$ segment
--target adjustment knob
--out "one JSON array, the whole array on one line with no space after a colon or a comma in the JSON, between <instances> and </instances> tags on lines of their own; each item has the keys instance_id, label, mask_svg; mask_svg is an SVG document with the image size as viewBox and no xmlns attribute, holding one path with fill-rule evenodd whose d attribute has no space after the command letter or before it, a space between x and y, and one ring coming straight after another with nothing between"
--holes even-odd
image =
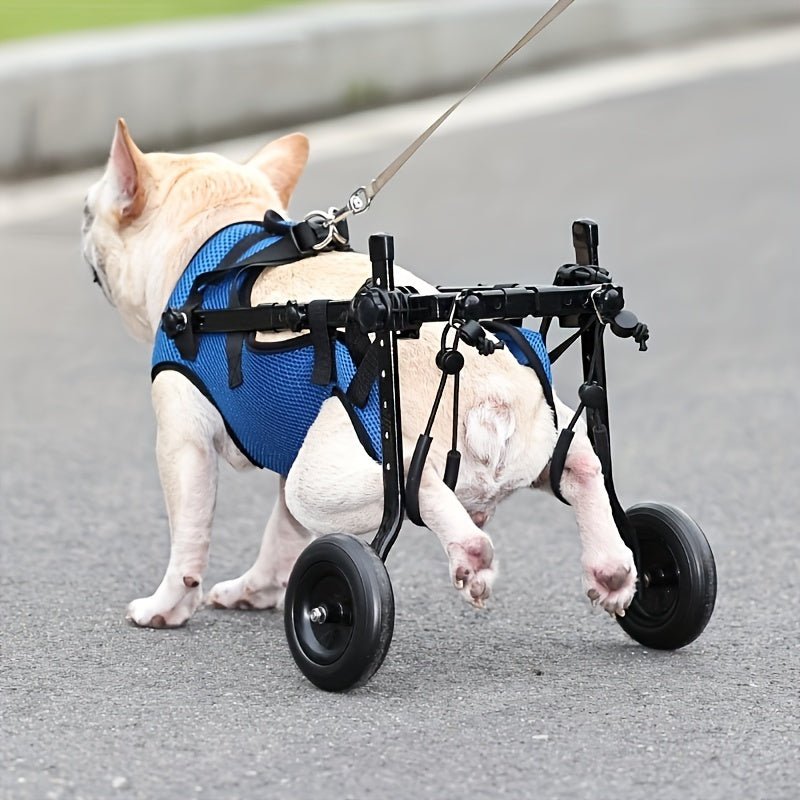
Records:
<instances>
[{"instance_id":1,"label":"adjustment knob","mask_svg":"<svg viewBox=\"0 0 800 800\"><path fill-rule=\"evenodd\" d=\"M597 409L601 408L605 398L605 389L596 382L584 383L579 390L579 397L584 406L591 409Z\"/></svg>"},{"instance_id":2,"label":"adjustment knob","mask_svg":"<svg viewBox=\"0 0 800 800\"><path fill-rule=\"evenodd\" d=\"M639 323L636 315L629 310L625 309L616 314L611 322L611 330L617 337L626 338L632 336L636 330Z\"/></svg>"}]
</instances>

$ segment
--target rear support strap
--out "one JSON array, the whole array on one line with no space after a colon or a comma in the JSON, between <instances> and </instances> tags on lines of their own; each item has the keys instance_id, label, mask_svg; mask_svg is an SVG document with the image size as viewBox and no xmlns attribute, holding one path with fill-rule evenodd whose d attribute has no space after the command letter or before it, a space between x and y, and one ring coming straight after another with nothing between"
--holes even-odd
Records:
<instances>
[{"instance_id":1,"label":"rear support strap","mask_svg":"<svg viewBox=\"0 0 800 800\"><path fill-rule=\"evenodd\" d=\"M329 385L333 378L333 363L331 330L327 326L327 300L313 300L308 305L308 315L311 334L311 340L314 350L314 366L311 381L317 385Z\"/></svg>"}]
</instances>

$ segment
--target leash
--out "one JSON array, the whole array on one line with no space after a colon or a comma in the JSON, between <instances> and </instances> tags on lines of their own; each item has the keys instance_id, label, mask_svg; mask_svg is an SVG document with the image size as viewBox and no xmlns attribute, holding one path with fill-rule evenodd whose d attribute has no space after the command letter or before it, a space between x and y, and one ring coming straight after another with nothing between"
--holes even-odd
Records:
<instances>
[{"instance_id":1,"label":"leash","mask_svg":"<svg viewBox=\"0 0 800 800\"><path fill-rule=\"evenodd\" d=\"M362 213L369 207L376 196L416 152L451 115L455 110L501 67L532 40L572 4L573 0L557 0L549 10L527 31L511 49L462 96L445 111L386 167L365 186L358 187L350 196L345 206L339 209L332 207L327 212L313 211L306 217L306 221L312 219L318 224L323 224L328 230L328 237L317 246L321 248L329 245L334 241L339 241L340 236L336 226L350 216Z\"/></svg>"}]
</instances>

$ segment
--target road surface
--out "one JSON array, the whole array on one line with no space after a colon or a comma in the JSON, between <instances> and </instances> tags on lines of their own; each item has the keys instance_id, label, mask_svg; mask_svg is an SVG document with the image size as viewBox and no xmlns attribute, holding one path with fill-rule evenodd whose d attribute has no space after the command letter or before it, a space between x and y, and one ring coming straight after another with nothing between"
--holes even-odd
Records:
<instances>
[{"instance_id":1,"label":"road surface","mask_svg":"<svg viewBox=\"0 0 800 800\"><path fill-rule=\"evenodd\" d=\"M8 215L0 231L2 422L2 632L0 798L59 798L565 798L634 797L791 798L800 782L800 466L797 292L800 197L800 52L796 57L577 102L560 110L491 115L472 124L436 135L353 228L358 246L377 229L395 234L398 261L438 283L507 280L547 283L558 265L571 260L570 221L587 214L600 222L601 260L625 287L628 306L652 328L650 352L615 338L608 345L616 479L625 503L652 498L679 504L702 524L715 552L719 574L718 607L704 636L681 652L651 652L630 641L610 618L591 610L581 591L576 530L569 511L545 495L523 492L507 501L490 525L502 571L488 610L466 608L448 585L446 561L430 532L406 526L388 562L398 606L394 640L383 668L365 688L349 695L323 694L301 678L284 643L281 614L202 610L184 630L137 630L123 621L125 603L154 589L167 559L167 528L154 460L147 349L129 340L82 265L78 243L80 201L56 203L43 190L30 217ZM223 472L208 584L240 574L252 560L276 489L273 475ZM409 139L401 127L312 162L294 203L295 213L337 202L379 170ZM573 402L577 362L566 359L556 379L562 397Z\"/></svg>"}]
</instances>

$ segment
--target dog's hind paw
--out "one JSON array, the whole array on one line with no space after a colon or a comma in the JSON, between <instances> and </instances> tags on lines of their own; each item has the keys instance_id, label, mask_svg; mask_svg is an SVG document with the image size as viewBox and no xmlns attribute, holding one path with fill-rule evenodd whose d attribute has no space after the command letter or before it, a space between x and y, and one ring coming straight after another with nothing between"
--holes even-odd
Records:
<instances>
[{"instance_id":1,"label":"dog's hind paw","mask_svg":"<svg viewBox=\"0 0 800 800\"><path fill-rule=\"evenodd\" d=\"M163 584L155 593L149 597L136 599L127 606L126 619L138 627L169 628L179 627L185 624L200 604L202 599L202 590L199 580L193 579L187 581L185 578L181 585L171 590L165 589Z\"/></svg>"},{"instance_id":2,"label":"dog's hind paw","mask_svg":"<svg viewBox=\"0 0 800 800\"><path fill-rule=\"evenodd\" d=\"M465 600L477 608L482 608L486 599L490 596L492 585L496 576L497 565L494 556L493 546L490 538L485 534L480 534L459 542L451 542L447 547L450 564L451 579Z\"/></svg>"},{"instance_id":3,"label":"dog's hind paw","mask_svg":"<svg viewBox=\"0 0 800 800\"><path fill-rule=\"evenodd\" d=\"M206 605L221 609L237 609L256 610L276 608L282 608L285 592L285 586L276 586L272 584L262 587L253 587L244 574L238 578L218 583L212 587L206 598Z\"/></svg>"},{"instance_id":4,"label":"dog's hind paw","mask_svg":"<svg viewBox=\"0 0 800 800\"><path fill-rule=\"evenodd\" d=\"M615 559L609 558L590 565L584 565L584 584L586 593L593 605L598 605L612 615L624 616L626 608L630 605L636 590L637 573L631 552L625 547L625 555Z\"/></svg>"}]
</instances>

